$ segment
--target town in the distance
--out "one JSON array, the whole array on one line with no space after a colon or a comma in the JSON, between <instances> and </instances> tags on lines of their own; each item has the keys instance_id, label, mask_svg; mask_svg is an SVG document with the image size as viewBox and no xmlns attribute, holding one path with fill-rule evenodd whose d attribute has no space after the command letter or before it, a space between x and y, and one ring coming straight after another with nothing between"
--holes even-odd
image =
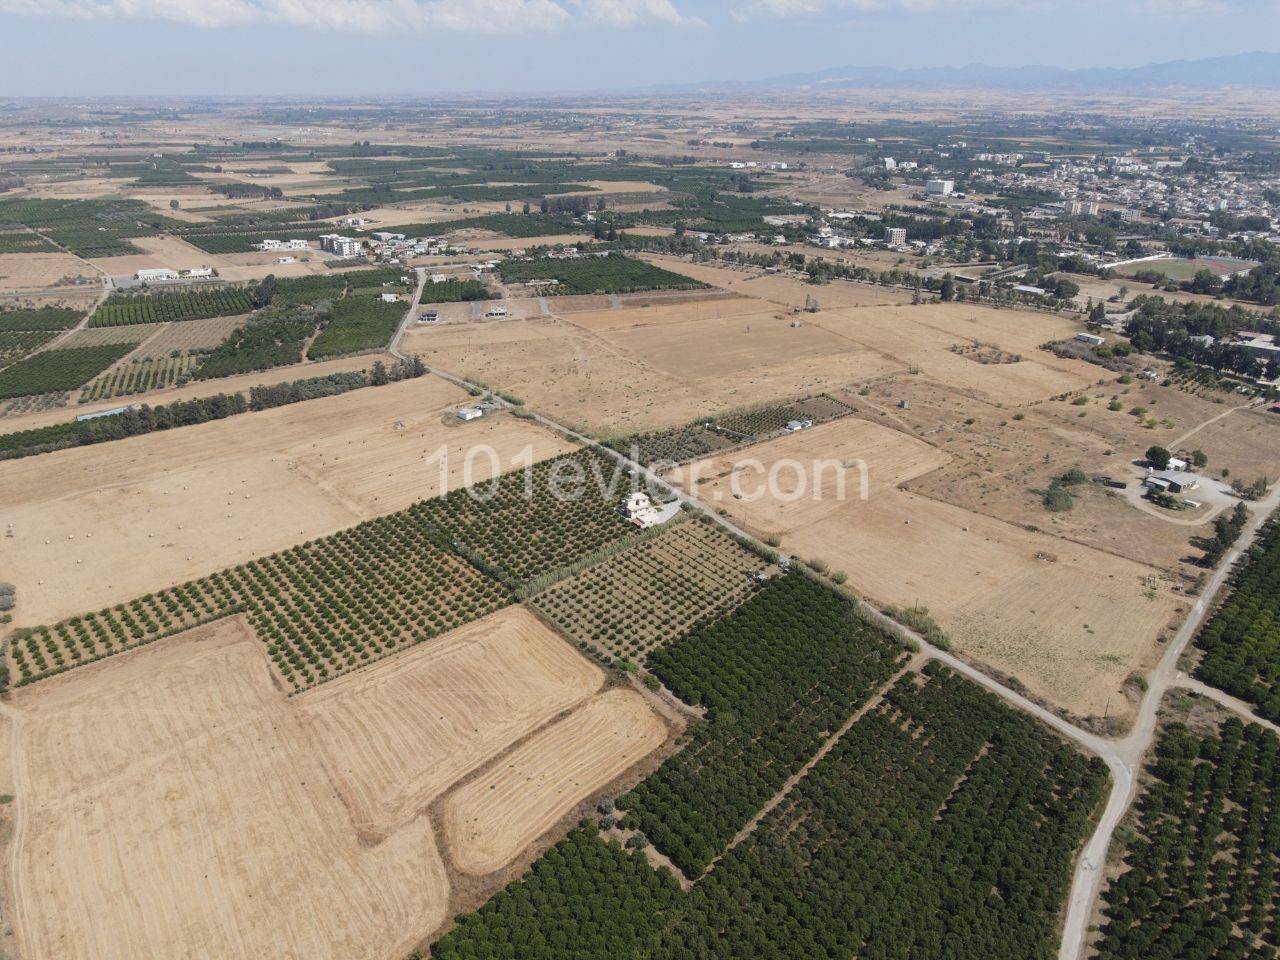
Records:
<instances>
[{"instance_id":1,"label":"town in the distance","mask_svg":"<svg viewBox=\"0 0 1280 960\"><path fill-rule=\"evenodd\" d=\"M0 952L5 960L619 960L1275 960L1280 933L1280 54L1106 71L899 70L879 81L862 71L631 92L422 98L245 96L11 97L0 102ZM0 24L71 24L0 4ZM92 4L111 30L134 22L118 4ZM864 8L814 3L832 23L858 20ZM570 18L608 5L549 3Z\"/></svg>"}]
</instances>

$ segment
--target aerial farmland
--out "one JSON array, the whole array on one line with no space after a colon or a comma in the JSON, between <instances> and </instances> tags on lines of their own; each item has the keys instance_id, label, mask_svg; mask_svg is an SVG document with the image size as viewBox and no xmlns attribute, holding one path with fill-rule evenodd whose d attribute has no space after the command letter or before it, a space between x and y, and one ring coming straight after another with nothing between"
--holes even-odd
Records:
<instances>
[{"instance_id":1,"label":"aerial farmland","mask_svg":"<svg viewBox=\"0 0 1280 960\"><path fill-rule=\"evenodd\" d=\"M1279 863L1270 816L1280 647L1272 630L1280 444L1274 272L1256 212L1201 220L1078 197L1080 189L1136 190L1140 170L1199 204L1206 170L1242 204L1274 207L1264 162L1280 145L1252 120L1153 119L1144 156L1123 116L1037 112L951 115L805 95L797 101L645 98L587 103L182 101L172 109L61 104L0 114L0 361L0 956L16 960L559 958L937 957L1136 960L1148 956L1270 956L1279 935L1271 876ZM1153 951L1192 913L1207 952Z\"/></svg>"}]
</instances>

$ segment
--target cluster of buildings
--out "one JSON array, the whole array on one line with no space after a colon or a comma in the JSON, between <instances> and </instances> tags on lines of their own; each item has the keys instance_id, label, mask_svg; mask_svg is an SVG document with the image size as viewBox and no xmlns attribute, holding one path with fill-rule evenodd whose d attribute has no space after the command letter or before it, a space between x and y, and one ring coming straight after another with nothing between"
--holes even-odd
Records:
<instances>
[{"instance_id":1,"label":"cluster of buildings","mask_svg":"<svg viewBox=\"0 0 1280 960\"><path fill-rule=\"evenodd\" d=\"M253 244L254 248L264 251L285 250L306 250L310 248L310 242L305 238L282 239L267 238Z\"/></svg>"},{"instance_id":2,"label":"cluster of buildings","mask_svg":"<svg viewBox=\"0 0 1280 960\"><path fill-rule=\"evenodd\" d=\"M217 279L217 273L213 268L205 267L198 267L179 271L167 268L151 268L138 270L134 275L133 279L138 283L154 284L173 283L181 283L193 281L212 280Z\"/></svg>"}]
</instances>

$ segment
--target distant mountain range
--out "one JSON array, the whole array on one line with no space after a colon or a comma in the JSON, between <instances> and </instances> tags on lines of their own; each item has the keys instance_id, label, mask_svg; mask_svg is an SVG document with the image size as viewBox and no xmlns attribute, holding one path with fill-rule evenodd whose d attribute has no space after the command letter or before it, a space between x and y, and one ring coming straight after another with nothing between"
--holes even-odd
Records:
<instances>
[{"instance_id":1,"label":"distant mountain range","mask_svg":"<svg viewBox=\"0 0 1280 960\"><path fill-rule=\"evenodd\" d=\"M998 89L1034 91L1111 92L1165 88L1216 89L1225 87L1280 88L1280 53L1255 52L1229 56L1166 62L1137 67L1071 69L1045 66L997 67L975 64L964 67L904 68L846 66L809 73L794 73L761 80L713 85L723 89L803 89L813 91L879 88L935 90L952 89Z\"/></svg>"}]
</instances>

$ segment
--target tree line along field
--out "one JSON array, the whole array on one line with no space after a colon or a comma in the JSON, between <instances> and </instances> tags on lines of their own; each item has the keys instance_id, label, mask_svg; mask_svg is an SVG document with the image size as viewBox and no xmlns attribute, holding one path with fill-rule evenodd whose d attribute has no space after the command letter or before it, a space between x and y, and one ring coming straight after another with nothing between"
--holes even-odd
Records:
<instances>
[{"instance_id":1,"label":"tree line along field","mask_svg":"<svg viewBox=\"0 0 1280 960\"><path fill-rule=\"evenodd\" d=\"M758 593L727 616L648 656L647 666L679 699L707 711L705 720L690 729L683 749L617 803L626 812L625 825L640 830L691 879L700 876L734 836L781 786L811 758L825 740L904 664L908 653L900 643L858 617L855 603L798 574L772 579Z\"/></svg>"},{"instance_id":2,"label":"tree line along field","mask_svg":"<svg viewBox=\"0 0 1280 960\"><path fill-rule=\"evenodd\" d=\"M633 456L646 466L662 463L679 464L745 443L758 442L783 430L789 422L809 420L815 425L846 416L854 409L838 399L822 394L789 403L766 405L703 419L684 426L612 439L606 442L610 447Z\"/></svg>"},{"instance_id":3,"label":"tree line along field","mask_svg":"<svg viewBox=\"0 0 1280 960\"><path fill-rule=\"evenodd\" d=\"M295 692L481 617L513 602L510 570L529 577L563 566L634 530L613 511L614 500L590 485L579 499L561 505L549 485L557 462L588 471L599 455L583 451L537 465L530 471L532 502L525 502L525 473L518 471L495 479L495 495L483 502L461 490L250 563L61 623L18 631L8 650L14 675L20 686L234 613L245 613L283 679Z\"/></svg>"},{"instance_id":4,"label":"tree line along field","mask_svg":"<svg viewBox=\"0 0 1280 960\"><path fill-rule=\"evenodd\" d=\"M425 284L419 302L425 304L464 302L498 299L500 294L490 290L482 281L471 279L450 279L440 283L430 282Z\"/></svg>"},{"instance_id":5,"label":"tree line along field","mask_svg":"<svg viewBox=\"0 0 1280 960\"><path fill-rule=\"evenodd\" d=\"M67 391L75 389L92 379L134 349L135 343L120 343L98 346L47 350L13 364L0 370L0 399Z\"/></svg>"},{"instance_id":6,"label":"tree line along field","mask_svg":"<svg viewBox=\"0 0 1280 960\"><path fill-rule=\"evenodd\" d=\"M682 290L705 289L706 284L636 259L615 252L602 256L590 256L577 259L543 258L503 261L497 267L505 283L555 279L558 285L543 289L545 293L553 295L586 294L597 293L616 294L665 289Z\"/></svg>"},{"instance_id":7,"label":"tree line along field","mask_svg":"<svg viewBox=\"0 0 1280 960\"><path fill-rule=\"evenodd\" d=\"M1280 722L1280 521L1272 520L1246 555L1241 567L1234 572L1232 593L1198 634L1196 644L1203 653L1195 672L1198 678L1250 704L1258 715L1274 722Z\"/></svg>"},{"instance_id":8,"label":"tree line along field","mask_svg":"<svg viewBox=\"0 0 1280 960\"><path fill-rule=\"evenodd\" d=\"M1280 741L1271 731L1231 716L1216 733L1196 734L1181 724L1171 724L1162 732L1147 770L1151 778L1136 806L1137 815L1133 830L1121 833L1126 869L1105 890L1106 918L1096 956L1102 960L1201 958L1240 960L1276 957L1280 939L1277 919L1280 915L1280 832L1276 827L1280 813Z\"/></svg>"},{"instance_id":9,"label":"tree line along field","mask_svg":"<svg viewBox=\"0 0 1280 960\"><path fill-rule=\"evenodd\" d=\"M749 575L764 566L760 558L708 522L683 521L606 559L532 597L531 604L580 647L606 664L639 662L656 647L682 636L698 621L719 618L747 600L755 586Z\"/></svg>"},{"instance_id":10,"label":"tree line along field","mask_svg":"<svg viewBox=\"0 0 1280 960\"><path fill-rule=\"evenodd\" d=\"M531 238L543 236L557 236L584 231L571 214L545 214L533 212L528 214L501 213L478 217L431 223L397 225L394 230L411 237L439 237L465 229L486 230L513 238Z\"/></svg>"},{"instance_id":11,"label":"tree line along field","mask_svg":"<svg viewBox=\"0 0 1280 960\"><path fill-rule=\"evenodd\" d=\"M225 286L182 292L159 292L135 294L117 294L110 297L95 311L89 322L89 327L105 327L164 322L185 321L248 313L256 307L251 291L242 288Z\"/></svg>"},{"instance_id":12,"label":"tree line along field","mask_svg":"<svg viewBox=\"0 0 1280 960\"><path fill-rule=\"evenodd\" d=\"M1047 960L1055 955L1058 914L1070 880L1072 860L1106 791L1107 775L1101 760L1087 759L1033 721L943 667L901 677L751 832L685 893L669 873L603 839L586 823L537 862L527 877L510 885L433 945L432 956L444 960L597 960L638 956L680 960L741 960L748 957L824 960L834 957L982 960ZM751 791L750 777L738 777L736 790Z\"/></svg>"}]
</instances>

